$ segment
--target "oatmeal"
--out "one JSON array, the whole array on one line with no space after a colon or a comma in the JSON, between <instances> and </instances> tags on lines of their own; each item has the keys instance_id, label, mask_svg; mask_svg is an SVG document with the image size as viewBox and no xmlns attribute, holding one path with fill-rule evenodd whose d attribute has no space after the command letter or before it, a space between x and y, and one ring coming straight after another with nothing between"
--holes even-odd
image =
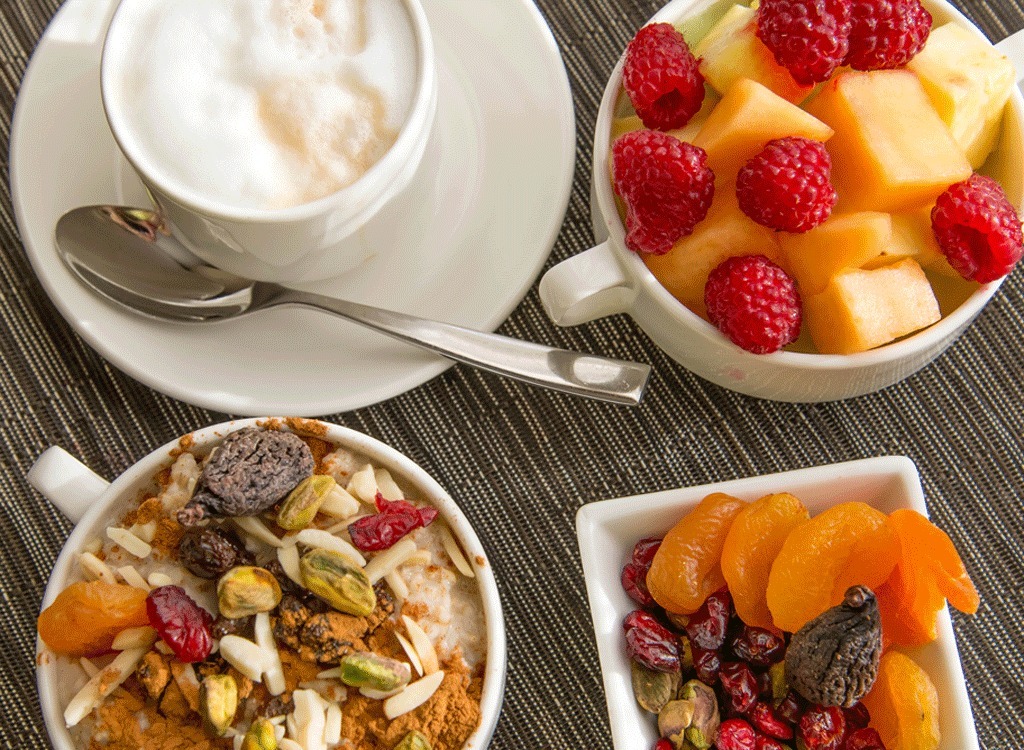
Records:
<instances>
[{"instance_id":1,"label":"oatmeal","mask_svg":"<svg viewBox=\"0 0 1024 750\"><path fill-rule=\"evenodd\" d=\"M337 747L459 750L478 726L487 644L482 602L473 567L436 509L411 486L360 455L291 424L298 434L271 425L234 431L205 456L186 443L135 505L78 554L79 575L39 617L41 640L81 679L65 699L64 718L78 747L90 750L201 748L308 750Z\"/></svg>"}]
</instances>

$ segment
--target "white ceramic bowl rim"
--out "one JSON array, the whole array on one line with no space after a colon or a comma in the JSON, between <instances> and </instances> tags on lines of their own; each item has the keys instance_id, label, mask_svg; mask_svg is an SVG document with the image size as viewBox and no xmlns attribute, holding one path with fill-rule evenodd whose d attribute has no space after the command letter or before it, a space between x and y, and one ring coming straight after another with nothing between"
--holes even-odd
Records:
<instances>
[{"instance_id":1,"label":"white ceramic bowl rim","mask_svg":"<svg viewBox=\"0 0 1024 750\"><path fill-rule=\"evenodd\" d=\"M324 438L367 456L377 465L396 471L400 479L409 482L438 510L464 548L470 560L485 561L474 565L483 605L487 638L486 661L480 708L480 723L463 747L481 750L488 745L497 723L503 699L506 670L506 639L503 614L492 565L470 523L453 499L430 475L410 459L379 440L342 426L317 420L300 420L305 424L313 423L326 428ZM110 508L125 499L124 493L153 477L160 467L169 465L173 452L182 449L182 438L178 438L153 451L132 465L111 483L103 494L76 525L57 558L43 597L42 608L47 607L67 585L76 559L82 547L97 532L93 527L106 518ZM63 707L57 697L56 674L61 660L52 658L37 661L37 683L43 716L52 744L60 750L74 750L74 745L63 722ZM252 418L225 422L189 433L193 441L190 448L204 451L229 433L245 427L272 422L288 430L284 418ZM50 653L37 637L37 653Z\"/></svg>"},{"instance_id":2,"label":"white ceramic bowl rim","mask_svg":"<svg viewBox=\"0 0 1024 750\"><path fill-rule=\"evenodd\" d=\"M101 60L101 96L104 112L114 138L125 157L136 171L182 206L223 220L270 224L304 220L322 214L345 204L353 193L382 179L384 183L376 187L376 191L386 190L392 176L415 150L415 144L427 138L431 124L436 93L435 53L428 21L419 0L401 0L408 12L417 46L417 71L414 100L396 141L383 156L350 185L316 200L282 208L264 209L235 207L208 199L195 193L185 193L179 184L162 179L160 170L138 168L145 160L119 132L129 130L116 108L109 105L110 97L104 81L109 80L107 47L111 33L104 38ZM110 23L110 29L114 28L127 2L121 0Z\"/></svg>"},{"instance_id":3,"label":"white ceramic bowl rim","mask_svg":"<svg viewBox=\"0 0 1024 750\"><path fill-rule=\"evenodd\" d=\"M625 230L617 210L607 166L612 121L621 84L623 61L621 56L605 89L595 127L593 154L593 177L596 196L601 213L611 233L613 251L635 280L642 285L663 310L673 316L680 325L696 328L706 335L725 339L719 330L676 299L654 276L637 254L625 249ZM825 371L863 367L900 360L934 347L965 325L982 310L1004 281L1004 277L980 287L954 310L926 329L902 339L865 352L844 355L783 351L762 355L742 351L739 355L802 369ZM678 22L698 0L671 0L647 22ZM987 37L957 9L940 0L930 0L940 6L976 36L988 43ZM1019 122L1024 122L1024 102L1019 87L1014 85L1010 103L1014 115Z\"/></svg>"}]
</instances>

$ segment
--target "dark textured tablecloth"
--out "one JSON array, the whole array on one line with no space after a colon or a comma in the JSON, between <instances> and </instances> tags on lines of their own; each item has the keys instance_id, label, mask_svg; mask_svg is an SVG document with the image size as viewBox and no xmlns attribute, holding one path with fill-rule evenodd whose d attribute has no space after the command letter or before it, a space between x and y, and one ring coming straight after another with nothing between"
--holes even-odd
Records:
<instances>
[{"instance_id":1,"label":"dark textured tablecloth","mask_svg":"<svg viewBox=\"0 0 1024 750\"><path fill-rule=\"evenodd\" d=\"M494 749L611 747L603 691L574 531L574 514L581 504L601 499L876 455L906 454L918 464L933 518L952 535L982 596L977 616L953 616L982 748L1024 748L1024 500L1024 361L1024 269L1018 269L958 343L924 371L880 393L836 404L789 405L746 398L702 381L665 357L627 317L619 316L573 329L558 329L545 317L534 289L500 330L512 336L653 363L655 374L642 407L633 410L578 400L516 384L459 366L405 396L329 419L373 435L412 457L448 488L474 523L495 565L507 618L510 651L506 702L493 744ZM116 476L139 457L175 436L225 418L158 394L111 367L79 338L57 312L32 273L15 226L7 180L0 183L0 653L0 748L48 748L34 685L34 625L45 582L70 524L26 485L25 474L43 448L59 443L107 478ZM588 206L592 128L604 83L628 37L660 4L649 0L540 0L539 5L554 31L571 78L578 125L576 178L564 227L548 261L550 265L592 245ZM0 0L0 154L6 175L11 112L28 59L59 0ZM958 5L995 41L1024 26L1019 0L958 1Z\"/></svg>"}]
</instances>

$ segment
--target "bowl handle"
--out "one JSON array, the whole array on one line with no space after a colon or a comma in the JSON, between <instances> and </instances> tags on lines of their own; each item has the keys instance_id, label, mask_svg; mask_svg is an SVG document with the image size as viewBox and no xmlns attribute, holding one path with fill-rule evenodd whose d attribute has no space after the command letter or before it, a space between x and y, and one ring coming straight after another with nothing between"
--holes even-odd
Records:
<instances>
[{"instance_id":1,"label":"bowl handle","mask_svg":"<svg viewBox=\"0 0 1024 750\"><path fill-rule=\"evenodd\" d=\"M27 474L28 483L50 501L71 521L77 524L96 500L105 492L109 483L86 466L76 458L60 447L54 446L44 451L35 462Z\"/></svg>"},{"instance_id":2,"label":"bowl handle","mask_svg":"<svg viewBox=\"0 0 1024 750\"><path fill-rule=\"evenodd\" d=\"M574 326L602 317L627 311L632 305L635 293L610 246L609 240L576 255L568 258L546 272L539 285L539 294L545 310L551 319L559 326Z\"/></svg>"},{"instance_id":3,"label":"bowl handle","mask_svg":"<svg viewBox=\"0 0 1024 750\"><path fill-rule=\"evenodd\" d=\"M994 45L1001 54L1006 55L1014 66L1017 73L1018 86L1024 79L1024 28L1007 37L998 43Z\"/></svg>"}]
</instances>

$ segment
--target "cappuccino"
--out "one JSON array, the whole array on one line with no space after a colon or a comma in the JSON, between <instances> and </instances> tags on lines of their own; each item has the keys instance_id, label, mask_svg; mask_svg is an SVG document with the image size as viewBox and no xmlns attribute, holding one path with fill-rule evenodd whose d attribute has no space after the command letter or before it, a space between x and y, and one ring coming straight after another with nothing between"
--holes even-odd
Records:
<instances>
[{"instance_id":1,"label":"cappuccino","mask_svg":"<svg viewBox=\"0 0 1024 750\"><path fill-rule=\"evenodd\" d=\"M121 119L118 137L141 164L135 165L182 192L225 207L241 209L278 209L311 202L347 187L383 157L395 141L413 105L417 78L417 43L412 21L402 0L126 0L118 11L125 36L113 51L107 88L108 110L113 106Z\"/></svg>"}]
</instances>

